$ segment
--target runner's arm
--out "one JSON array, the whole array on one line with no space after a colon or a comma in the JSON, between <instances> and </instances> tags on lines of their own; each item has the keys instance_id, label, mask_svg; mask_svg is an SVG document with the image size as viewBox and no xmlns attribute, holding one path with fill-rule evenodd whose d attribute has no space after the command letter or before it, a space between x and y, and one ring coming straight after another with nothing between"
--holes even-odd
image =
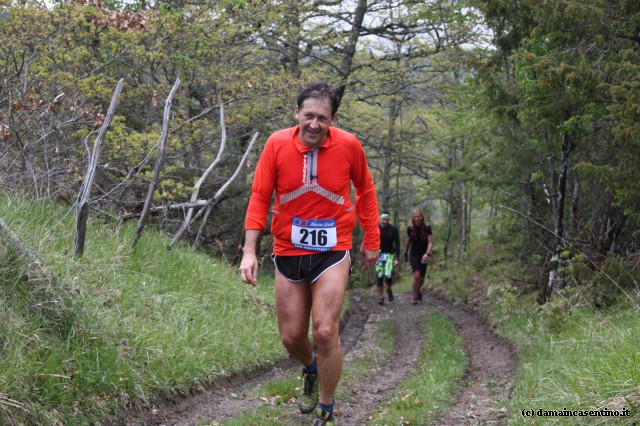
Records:
<instances>
[{"instance_id":1,"label":"runner's arm","mask_svg":"<svg viewBox=\"0 0 640 426\"><path fill-rule=\"evenodd\" d=\"M394 244L396 259L399 259L400 257L400 241L399 232L397 228L395 228L394 237Z\"/></svg>"},{"instance_id":2,"label":"runner's arm","mask_svg":"<svg viewBox=\"0 0 640 426\"><path fill-rule=\"evenodd\" d=\"M428 246L424 256L426 256L427 260L430 257L432 249L433 244L432 240L432 236L430 233L428 236Z\"/></svg>"},{"instance_id":3,"label":"runner's arm","mask_svg":"<svg viewBox=\"0 0 640 426\"><path fill-rule=\"evenodd\" d=\"M407 240L405 246L404 255L405 261L408 260L408 253L411 246L411 239L410 234L408 229L407 232Z\"/></svg>"},{"instance_id":4,"label":"runner's arm","mask_svg":"<svg viewBox=\"0 0 640 426\"><path fill-rule=\"evenodd\" d=\"M362 266L363 271L364 270L376 264L379 256L379 250L369 250L362 246L359 253L359 262Z\"/></svg>"},{"instance_id":5,"label":"runner's arm","mask_svg":"<svg viewBox=\"0 0 640 426\"><path fill-rule=\"evenodd\" d=\"M241 274L242 281L246 283L255 286L257 283L258 267L258 262L256 252L257 241L261 231L254 229L247 229L245 232L245 243L243 247L243 256L239 270Z\"/></svg>"},{"instance_id":6,"label":"runner's arm","mask_svg":"<svg viewBox=\"0 0 640 426\"><path fill-rule=\"evenodd\" d=\"M245 221L245 242L243 248L243 256L239 270L241 274L242 281L253 286L257 285L258 268L259 264L257 259L256 252L257 242L261 232L265 229L268 212L275 187L276 174L275 167L275 160L273 150L273 144L268 140L258 162L254 175L252 186L252 192L246 214Z\"/></svg>"},{"instance_id":7,"label":"runner's arm","mask_svg":"<svg viewBox=\"0 0 640 426\"><path fill-rule=\"evenodd\" d=\"M400 260L400 240L398 228L395 228L394 233L394 241L395 257L393 263L394 267L398 265Z\"/></svg>"},{"instance_id":8,"label":"runner's arm","mask_svg":"<svg viewBox=\"0 0 640 426\"><path fill-rule=\"evenodd\" d=\"M380 233L378 223L379 219L378 214L378 202L376 192L370 172L366 161L366 157L361 145L356 138L352 151L352 164L351 179L356 190L356 211L360 224L364 231L363 248L370 251L378 251L380 247Z\"/></svg>"},{"instance_id":9,"label":"runner's arm","mask_svg":"<svg viewBox=\"0 0 640 426\"><path fill-rule=\"evenodd\" d=\"M277 172L275 164L276 160L271 137L266 143L255 170L251 190L252 191L246 214L245 225L245 230L256 229L262 232L266 226L268 211L271 204L273 193L275 189Z\"/></svg>"}]
</instances>

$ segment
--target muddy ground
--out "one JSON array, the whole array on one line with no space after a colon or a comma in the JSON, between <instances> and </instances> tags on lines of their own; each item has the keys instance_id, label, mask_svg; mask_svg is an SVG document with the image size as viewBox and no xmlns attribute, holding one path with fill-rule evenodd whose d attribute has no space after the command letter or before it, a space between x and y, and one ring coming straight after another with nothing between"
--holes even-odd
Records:
<instances>
[{"instance_id":1,"label":"muddy ground","mask_svg":"<svg viewBox=\"0 0 640 426\"><path fill-rule=\"evenodd\" d=\"M397 340L389 364L378 366L374 372L352 389L353 396L349 402L340 401L336 408L336 424L362 426L380 403L391 398L398 389L399 384L410 376L425 340L421 327L422 320L429 312L438 311L449 317L465 344L465 350L469 360L469 368L458 388L455 403L430 424L439 425L483 425L507 423L505 404L510 397L516 364L515 351L466 305L452 303L431 292L424 292L424 304L413 306L409 294L398 294L393 302L380 306L375 303L376 298L363 295L362 290L350 292L352 310L342 326L341 336L345 350L345 369L349 369L349 363L360 354L376 352L375 331L379 323L384 320L390 321L396 329ZM154 425L173 426L195 426L216 420L223 421L259 408L266 402L251 395L251 390L268 381L290 377L299 372L299 366L291 360L286 360L274 367L231 377L208 390L173 401L159 404L150 411L139 412L124 422L128 426ZM300 415L299 424L308 424L309 417Z\"/></svg>"}]
</instances>

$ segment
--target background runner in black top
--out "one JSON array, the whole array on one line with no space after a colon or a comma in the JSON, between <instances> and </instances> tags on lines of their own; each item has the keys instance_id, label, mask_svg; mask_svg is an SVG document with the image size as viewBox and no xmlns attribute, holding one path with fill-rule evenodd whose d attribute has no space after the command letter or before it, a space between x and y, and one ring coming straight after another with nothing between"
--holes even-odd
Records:
<instances>
[{"instance_id":1,"label":"background runner in black top","mask_svg":"<svg viewBox=\"0 0 640 426\"><path fill-rule=\"evenodd\" d=\"M410 263L413 274L412 283L413 299L412 304L416 304L422 301L422 296L421 289L424 283L427 266L432 249L432 231L430 226L426 221L423 214L420 210L416 209L412 212L412 225L407 228L407 239L404 256Z\"/></svg>"},{"instance_id":2,"label":"background runner in black top","mask_svg":"<svg viewBox=\"0 0 640 426\"><path fill-rule=\"evenodd\" d=\"M383 281L386 281L388 300L393 301L394 297L393 292L391 287L393 282L393 275L394 269L398 264L400 253L400 241L398 229L394 226L390 224L390 213L385 209L380 216L379 230L380 228L380 254L376 266L376 272L377 278L376 282L378 294L378 304L384 304L383 287Z\"/></svg>"}]
</instances>

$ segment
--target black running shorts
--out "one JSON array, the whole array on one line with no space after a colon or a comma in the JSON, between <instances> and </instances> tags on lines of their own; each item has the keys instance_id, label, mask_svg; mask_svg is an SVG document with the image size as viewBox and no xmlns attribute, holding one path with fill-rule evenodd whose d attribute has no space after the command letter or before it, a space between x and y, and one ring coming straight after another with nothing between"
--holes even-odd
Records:
<instances>
[{"instance_id":1,"label":"black running shorts","mask_svg":"<svg viewBox=\"0 0 640 426\"><path fill-rule=\"evenodd\" d=\"M411 267L413 272L419 271L420 272L420 276L422 277L426 276L427 264L423 264L421 261L422 257L421 255L414 255L410 253L409 255L409 259Z\"/></svg>"},{"instance_id":2,"label":"black running shorts","mask_svg":"<svg viewBox=\"0 0 640 426\"><path fill-rule=\"evenodd\" d=\"M291 282L299 282L304 281L312 283L318 280L322 274L348 257L350 263L350 251L328 251L314 254L295 256L282 256L272 255L277 270Z\"/></svg>"}]
</instances>

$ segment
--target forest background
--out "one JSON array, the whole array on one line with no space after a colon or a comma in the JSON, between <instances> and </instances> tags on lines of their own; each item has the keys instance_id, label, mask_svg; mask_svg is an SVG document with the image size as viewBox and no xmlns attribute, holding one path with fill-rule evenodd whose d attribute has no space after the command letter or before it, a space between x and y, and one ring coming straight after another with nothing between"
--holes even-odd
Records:
<instances>
[{"instance_id":1,"label":"forest background","mask_svg":"<svg viewBox=\"0 0 640 426\"><path fill-rule=\"evenodd\" d=\"M135 220L173 236L172 247L180 242L232 265L238 261L252 170L269 133L294 124L293 110L298 87L308 80L325 79L337 89L341 99L339 126L357 134L366 151L382 208L392 211L392 222L403 230L413 208L420 208L437 224L435 260L440 266L469 265L468 275L489 271L500 276L496 292L543 305L559 322L578 305L600 310L625 305L637 308L639 273L640 163L640 7L635 1L451 0L258 1L130 1L14 2L0 1L0 186L5 191L63 203L71 210L80 206L84 190L91 216L119 226ZM469 297L459 277L451 277L447 290L461 298ZM267 233L261 243L262 255L267 255L271 242ZM70 257L88 256L76 242Z\"/></svg>"}]
</instances>

